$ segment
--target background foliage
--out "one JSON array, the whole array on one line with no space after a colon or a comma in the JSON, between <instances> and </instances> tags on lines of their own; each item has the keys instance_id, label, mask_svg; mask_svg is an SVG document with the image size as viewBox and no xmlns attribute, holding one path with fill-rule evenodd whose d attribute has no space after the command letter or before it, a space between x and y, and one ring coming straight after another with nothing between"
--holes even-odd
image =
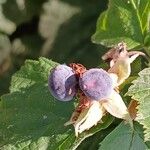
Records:
<instances>
[{"instance_id":1,"label":"background foliage","mask_svg":"<svg viewBox=\"0 0 150 150\"><path fill-rule=\"evenodd\" d=\"M30 0L0 0L0 93L1 97L0 106L0 149L41 149L45 150L48 149L52 150L57 149L62 150L81 149L120 150L123 148L126 150L144 150L150 148L150 123L149 119L150 113L149 109L150 105L149 101L150 73L149 68L143 69L149 66L149 58L147 60L140 58L132 64L132 73L130 78L120 87L122 96L126 104L130 103L131 97L139 102L137 118L134 124L134 131L125 123L108 115L103 118L103 123L94 127L80 135L79 138L75 138L73 127L64 127L63 125L69 118L74 108L74 101L63 103L56 100L50 95L47 85L47 78L50 69L59 63L63 63L78 62L84 64L88 68L100 66L107 69L107 65L101 60L101 56L106 52L107 48L115 45L121 41L125 41L130 49L134 48L142 51L146 53L148 57L150 56L150 0L112 0L108 1L94 0ZM131 87L131 80L136 79ZM92 41L97 44L91 43L91 35Z\"/></svg>"},{"instance_id":2,"label":"background foliage","mask_svg":"<svg viewBox=\"0 0 150 150\"><path fill-rule=\"evenodd\" d=\"M0 48L0 62L1 66L0 73L1 76L0 81L0 96L4 93L8 92L9 85L11 76L14 72L20 68L26 58L31 59L35 59L40 56L44 56L50 58L55 61L62 63L79 62L84 64L89 67L95 66L99 65L101 53L103 53L104 46L96 45L91 43L91 36L95 30L95 24L100 12L107 8L107 1L102 2L98 0L90 1L92 0L75 0L77 1L69 0L25 0L27 1L21 0L4 0L0 2Z\"/></svg>"}]
</instances>

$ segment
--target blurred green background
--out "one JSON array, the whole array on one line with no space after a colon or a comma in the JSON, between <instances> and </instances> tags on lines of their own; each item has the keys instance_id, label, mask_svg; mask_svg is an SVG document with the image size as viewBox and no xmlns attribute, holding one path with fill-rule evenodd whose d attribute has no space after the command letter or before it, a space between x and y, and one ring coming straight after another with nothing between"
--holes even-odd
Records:
<instances>
[{"instance_id":1,"label":"blurred green background","mask_svg":"<svg viewBox=\"0 0 150 150\"><path fill-rule=\"evenodd\" d=\"M100 13L106 9L108 1L100 0L0 0L0 95L7 93L9 90L10 82L12 74L16 72L24 63L25 59L36 59L41 56L43 56L58 62L67 64L72 62L76 62L81 63L88 68L97 66L101 64L101 56L106 48L100 45L92 44L91 39L92 34L94 34L96 26L96 22Z\"/></svg>"}]
</instances>

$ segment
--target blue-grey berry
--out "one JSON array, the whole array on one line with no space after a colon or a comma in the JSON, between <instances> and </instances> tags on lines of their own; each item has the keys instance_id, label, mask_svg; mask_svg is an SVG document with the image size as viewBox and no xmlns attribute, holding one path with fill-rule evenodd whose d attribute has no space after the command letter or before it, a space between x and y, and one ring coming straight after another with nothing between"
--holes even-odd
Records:
<instances>
[{"instance_id":1,"label":"blue-grey berry","mask_svg":"<svg viewBox=\"0 0 150 150\"><path fill-rule=\"evenodd\" d=\"M95 68L91 69L85 72L82 77L79 78L79 85L81 89L87 97L88 97L92 100L99 100L103 99L108 98L111 93L113 89L113 83L111 78L108 73L104 70L102 69Z\"/></svg>"},{"instance_id":2,"label":"blue-grey berry","mask_svg":"<svg viewBox=\"0 0 150 150\"><path fill-rule=\"evenodd\" d=\"M72 100L76 93L76 89L77 81L76 77L72 69L72 68L69 67L65 65L59 65L51 71L49 77L48 81L49 89L52 95L57 99L61 101L68 101Z\"/></svg>"}]
</instances>

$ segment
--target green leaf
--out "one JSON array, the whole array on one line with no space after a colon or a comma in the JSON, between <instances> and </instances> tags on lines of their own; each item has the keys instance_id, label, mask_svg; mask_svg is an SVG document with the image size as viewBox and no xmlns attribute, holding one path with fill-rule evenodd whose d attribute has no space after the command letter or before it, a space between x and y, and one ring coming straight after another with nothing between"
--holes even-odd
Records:
<instances>
[{"instance_id":1,"label":"green leaf","mask_svg":"<svg viewBox=\"0 0 150 150\"><path fill-rule=\"evenodd\" d=\"M145 46L150 47L150 31L145 37L144 42Z\"/></svg>"},{"instance_id":2,"label":"green leaf","mask_svg":"<svg viewBox=\"0 0 150 150\"><path fill-rule=\"evenodd\" d=\"M141 124L142 124L144 129L145 129L145 139L146 141L150 140L150 109L149 110L150 106L150 68L145 68L147 69L142 70L139 74L140 77L136 78L138 79L133 81L133 85L131 86L130 87L127 93L127 95L132 96L132 100L133 99L137 100L139 104L137 108L138 108L138 112L136 120Z\"/></svg>"},{"instance_id":3,"label":"green leaf","mask_svg":"<svg viewBox=\"0 0 150 150\"><path fill-rule=\"evenodd\" d=\"M98 132L92 136L88 138L87 138L80 144L76 150L98 150L99 146L99 143L102 142L105 137L111 132L112 132L113 129L114 131L114 125L112 122L112 126L111 124L107 129L102 130Z\"/></svg>"},{"instance_id":4,"label":"green leaf","mask_svg":"<svg viewBox=\"0 0 150 150\"><path fill-rule=\"evenodd\" d=\"M103 140L99 149L100 150L144 150L148 149L148 147L144 142L144 141L139 133L136 129L133 131L128 124L126 124L122 122L119 126L118 126ZM134 124L135 128L137 127Z\"/></svg>"},{"instance_id":5,"label":"green leaf","mask_svg":"<svg viewBox=\"0 0 150 150\"><path fill-rule=\"evenodd\" d=\"M68 150L72 150L76 149L83 140L88 137L91 136L101 130L106 128L112 123L113 119L111 116L106 116L102 119L104 123L100 124L96 125L98 126L93 127L89 130L84 132L81 134L80 134L78 138L75 138L74 133L67 138L64 143L61 143L63 144L59 147L60 149L61 150L65 150L63 149Z\"/></svg>"},{"instance_id":6,"label":"green leaf","mask_svg":"<svg viewBox=\"0 0 150 150\"><path fill-rule=\"evenodd\" d=\"M40 58L39 61L27 60L22 68L13 76L10 89L11 93L2 96L0 104L0 145L1 149L12 149L16 150L21 149L31 149L33 150L37 149L48 150L46 149L53 150L58 149L63 150L67 150L75 149L86 137L90 136L99 131L109 126L113 119L111 116L106 116L102 119L104 123L99 124L88 131L84 132L77 138L75 136L73 126L64 127L64 123L68 121L74 109L74 101L68 102L61 102L57 100L52 97L49 91L47 82L50 69L51 69L58 64L44 58Z\"/></svg>"},{"instance_id":7,"label":"green leaf","mask_svg":"<svg viewBox=\"0 0 150 150\"><path fill-rule=\"evenodd\" d=\"M101 15L98 20L97 23L96 33L93 35L92 40L95 43L102 44L106 46L113 46L122 41L126 42L129 48L129 49L133 48L137 46L142 46L144 43L145 34L150 31L149 30L149 21L150 5L150 1L148 0L110 0L109 3L108 9L102 14Z\"/></svg>"},{"instance_id":8,"label":"green leaf","mask_svg":"<svg viewBox=\"0 0 150 150\"><path fill-rule=\"evenodd\" d=\"M10 90L10 92L20 91L22 89L20 88L25 88L29 87L34 84L41 83L47 83L47 79L50 69L51 69L57 65L57 63L55 63L52 61L44 58L40 58L39 61L29 60L26 61L24 66L21 67L20 71L17 72L12 78Z\"/></svg>"}]
</instances>

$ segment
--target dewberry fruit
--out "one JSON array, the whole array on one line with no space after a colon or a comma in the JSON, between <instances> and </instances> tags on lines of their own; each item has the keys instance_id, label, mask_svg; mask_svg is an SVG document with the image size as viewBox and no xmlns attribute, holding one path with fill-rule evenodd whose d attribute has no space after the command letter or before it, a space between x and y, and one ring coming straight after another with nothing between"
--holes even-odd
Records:
<instances>
[{"instance_id":1,"label":"dewberry fruit","mask_svg":"<svg viewBox=\"0 0 150 150\"><path fill-rule=\"evenodd\" d=\"M92 100L99 100L103 99L108 98L111 93L113 89L113 84L112 80L107 72L102 69L94 68L92 69L91 69L85 72L79 79L79 85L81 89L87 97L88 97Z\"/></svg>"},{"instance_id":2,"label":"dewberry fruit","mask_svg":"<svg viewBox=\"0 0 150 150\"><path fill-rule=\"evenodd\" d=\"M73 72L72 68L69 67L65 65L58 65L57 67L52 70L49 76L48 82L49 88L50 91L53 96L57 99L61 101L68 101L72 100L74 96L76 93L76 86L77 82L75 74Z\"/></svg>"}]
</instances>

